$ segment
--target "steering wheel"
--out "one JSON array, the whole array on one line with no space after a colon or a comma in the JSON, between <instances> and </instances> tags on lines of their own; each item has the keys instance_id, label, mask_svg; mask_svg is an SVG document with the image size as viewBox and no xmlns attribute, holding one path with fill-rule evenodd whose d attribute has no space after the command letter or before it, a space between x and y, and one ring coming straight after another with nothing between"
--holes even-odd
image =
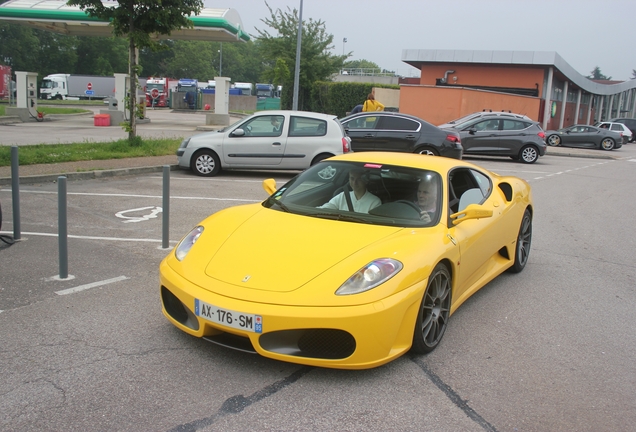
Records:
<instances>
[{"instance_id":1,"label":"steering wheel","mask_svg":"<svg viewBox=\"0 0 636 432\"><path fill-rule=\"evenodd\" d=\"M419 213L423 212L422 211L419 207L418 205L411 201L405 200L398 200L394 202L397 203L399 203L406 204L410 206L414 209Z\"/></svg>"},{"instance_id":2,"label":"steering wheel","mask_svg":"<svg viewBox=\"0 0 636 432\"><path fill-rule=\"evenodd\" d=\"M244 129L245 131L245 136L251 136L252 132L252 126L250 125L246 125Z\"/></svg>"}]
</instances>

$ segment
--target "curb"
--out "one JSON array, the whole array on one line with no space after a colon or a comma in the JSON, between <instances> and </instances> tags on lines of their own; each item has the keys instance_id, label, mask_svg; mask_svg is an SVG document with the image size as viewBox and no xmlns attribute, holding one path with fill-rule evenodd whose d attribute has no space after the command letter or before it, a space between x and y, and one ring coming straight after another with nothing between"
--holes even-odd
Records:
<instances>
[{"instance_id":1,"label":"curb","mask_svg":"<svg viewBox=\"0 0 636 432\"><path fill-rule=\"evenodd\" d=\"M112 177L159 172L163 171L163 165L155 166L139 167L90 171L42 175L24 176L19 177L19 185L53 182L57 182L60 176L64 176L70 181L85 180ZM11 177L0 178L0 186L12 185L12 181ZM178 164L169 165L171 172L179 169Z\"/></svg>"}]
</instances>

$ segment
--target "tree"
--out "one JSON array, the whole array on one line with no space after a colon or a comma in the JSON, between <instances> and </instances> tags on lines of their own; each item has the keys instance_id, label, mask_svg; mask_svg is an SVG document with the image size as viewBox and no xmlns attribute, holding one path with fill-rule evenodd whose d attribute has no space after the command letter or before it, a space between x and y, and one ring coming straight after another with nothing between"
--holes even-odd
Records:
<instances>
[{"instance_id":1,"label":"tree","mask_svg":"<svg viewBox=\"0 0 636 432\"><path fill-rule=\"evenodd\" d=\"M636 79L636 69L633 69L632 72L632 77L629 79Z\"/></svg>"},{"instance_id":2,"label":"tree","mask_svg":"<svg viewBox=\"0 0 636 432\"><path fill-rule=\"evenodd\" d=\"M601 71L600 67L596 66L591 73L591 74L588 78L596 80L612 80L612 76L608 77L602 74Z\"/></svg>"},{"instance_id":3,"label":"tree","mask_svg":"<svg viewBox=\"0 0 636 432\"><path fill-rule=\"evenodd\" d=\"M115 36L124 36L128 39L129 49L129 71L131 89L136 89L139 70L137 58L137 49L148 48L160 48L160 44L150 37L155 34L170 35L172 31L186 27L192 27L192 22L187 18L193 14L198 14L203 6L203 0L117 0L117 5L112 4L115 2L104 3L100 0L69 0L67 5L78 6L90 16L109 21ZM129 134L129 142L136 142L136 90L132 90L130 94L129 107L130 121L126 128Z\"/></svg>"},{"instance_id":4,"label":"tree","mask_svg":"<svg viewBox=\"0 0 636 432\"><path fill-rule=\"evenodd\" d=\"M286 13L278 9L274 10L265 2L271 17L260 20L276 31L276 36L265 30L256 29L258 36L256 42L263 57L264 76L283 80L283 94L281 98L281 107L290 108L292 104L293 80L295 73L295 65L299 16L297 8L292 10L288 7ZM304 101L309 101L311 86L314 82L325 80L342 68L345 56L337 56L330 53L333 48L333 35L327 33L323 20L314 21L311 17L308 22L303 20L299 82L298 109L303 109ZM285 73L286 68L290 74Z\"/></svg>"},{"instance_id":5,"label":"tree","mask_svg":"<svg viewBox=\"0 0 636 432\"><path fill-rule=\"evenodd\" d=\"M363 59L359 60L355 60L347 61L345 62L343 67L346 69L380 69L380 66L373 62Z\"/></svg>"}]
</instances>

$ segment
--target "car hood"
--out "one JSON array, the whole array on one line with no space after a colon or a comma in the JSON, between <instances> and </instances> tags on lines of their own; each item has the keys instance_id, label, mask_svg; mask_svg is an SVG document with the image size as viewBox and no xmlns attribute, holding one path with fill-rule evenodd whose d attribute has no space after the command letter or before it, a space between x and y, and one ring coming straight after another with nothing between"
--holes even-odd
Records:
<instances>
[{"instance_id":1,"label":"car hood","mask_svg":"<svg viewBox=\"0 0 636 432\"><path fill-rule=\"evenodd\" d=\"M199 146L204 144L209 145L213 142L216 143L222 143L226 135L227 131L210 131L212 132L207 132L195 135L190 138L189 146Z\"/></svg>"},{"instance_id":2,"label":"car hood","mask_svg":"<svg viewBox=\"0 0 636 432\"><path fill-rule=\"evenodd\" d=\"M358 251L400 230L399 228L329 220L286 213L261 207L261 209L236 226L231 233L216 249L206 251L211 257L205 268L205 274L209 277L225 283L247 289L281 292L289 292L297 289Z\"/></svg>"}]
</instances>

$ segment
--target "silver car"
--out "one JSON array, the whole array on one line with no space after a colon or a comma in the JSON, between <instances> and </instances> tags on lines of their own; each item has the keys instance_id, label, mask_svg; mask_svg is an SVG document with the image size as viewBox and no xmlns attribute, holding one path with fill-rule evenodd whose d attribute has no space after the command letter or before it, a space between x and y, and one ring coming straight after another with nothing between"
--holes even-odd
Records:
<instances>
[{"instance_id":1,"label":"silver car","mask_svg":"<svg viewBox=\"0 0 636 432\"><path fill-rule=\"evenodd\" d=\"M303 170L326 158L352 151L350 141L336 116L327 114L300 111L279 110L258 112L218 131L198 134L184 140L177 152L179 167L191 169L195 174L203 176L215 176L223 169Z\"/></svg>"}]
</instances>

